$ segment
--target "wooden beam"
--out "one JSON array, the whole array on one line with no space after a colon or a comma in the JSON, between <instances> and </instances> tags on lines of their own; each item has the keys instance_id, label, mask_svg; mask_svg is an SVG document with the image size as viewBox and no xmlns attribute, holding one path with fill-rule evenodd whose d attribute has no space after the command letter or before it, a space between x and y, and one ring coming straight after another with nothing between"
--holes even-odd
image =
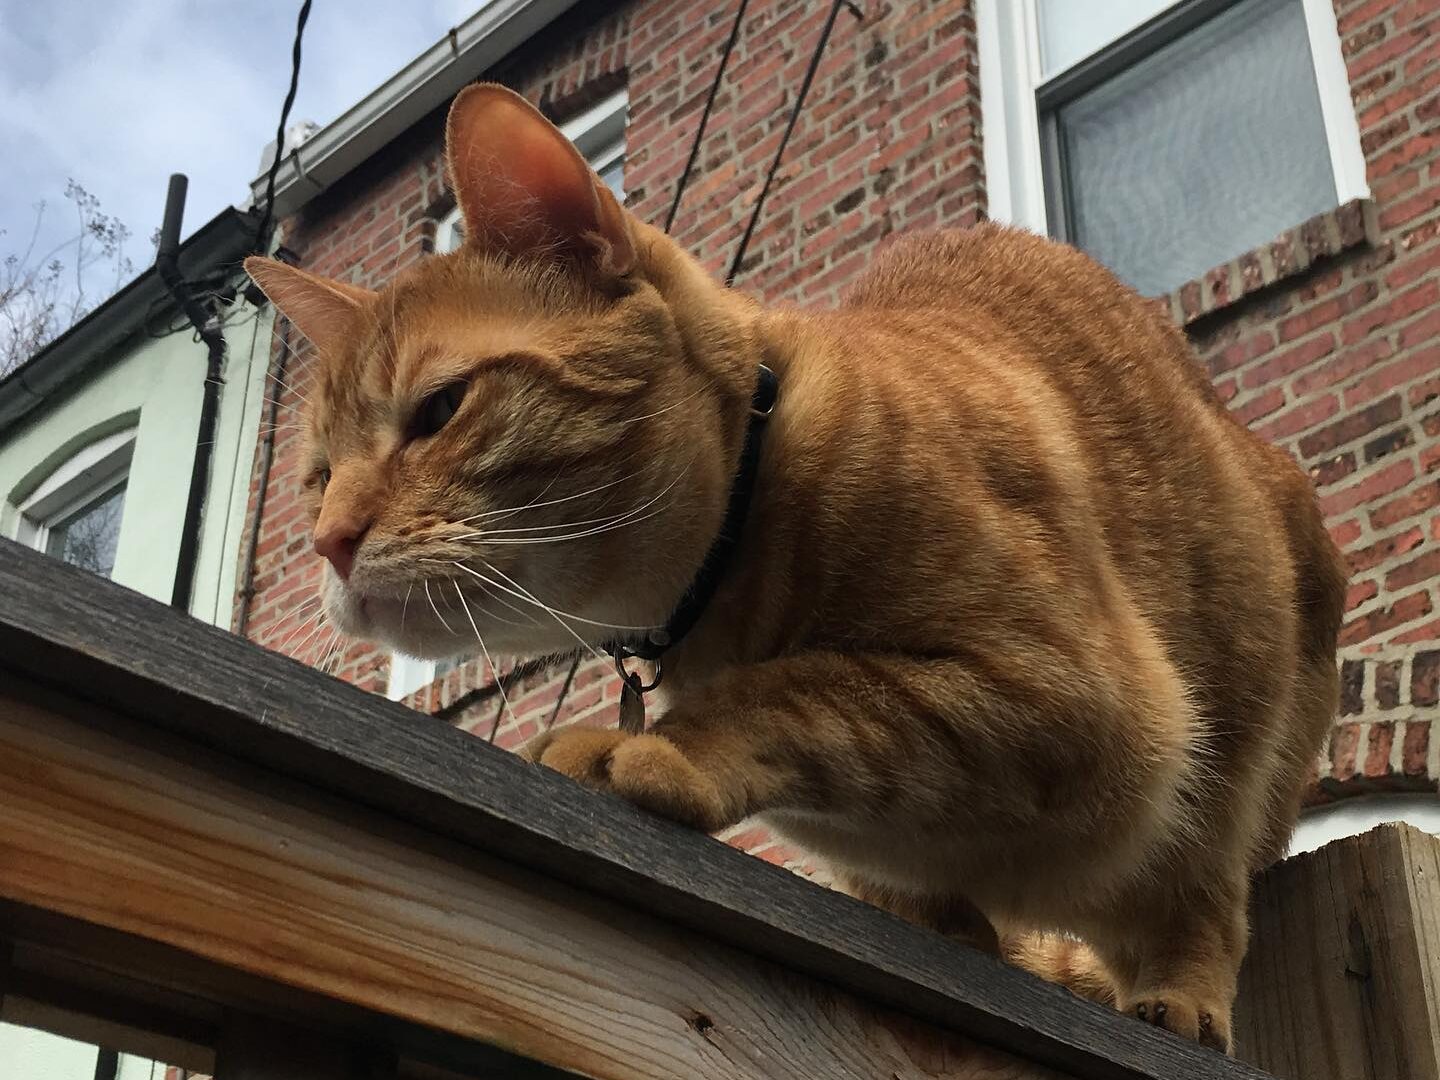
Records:
<instances>
[{"instance_id":1,"label":"wooden beam","mask_svg":"<svg viewBox=\"0 0 1440 1080\"><path fill-rule=\"evenodd\" d=\"M757 860L532 766L447 726L269 653L41 554L0 540L0 664L25 680L54 687L69 701L89 701L255 766L263 777L289 777L313 793L329 794L539 875L530 881L542 896L577 885L635 920L662 919L727 947L895 1012L1078 1076L1125 1080L1255 1077L1254 1072L1054 987Z\"/></svg>"},{"instance_id":2,"label":"wooden beam","mask_svg":"<svg viewBox=\"0 0 1440 1080\"><path fill-rule=\"evenodd\" d=\"M111 732L127 726L110 717L82 723L9 693L0 697L0 800L7 808L7 828L0 832L0 895L149 937L249 972L510 1050L583 1075L621 1080L700 1076L777 1079L856 1075L975 1080L999 1073L1020 1080L1056 1080L1060 1074L884 1010L775 965L493 859L350 810L211 756L198 768L178 745L140 746ZM256 1046L302 1047L305 1041L258 1034L254 1024L222 1038L217 1064L224 1080L289 1080L285 1055L264 1054Z\"/></svg>"},{"instance_id":3,"label":"wooden beam","mask_svg":"<svg viewBox=\"0 0 1440 1080\"><path fill-rule=\"evenodd\" d=\"M1440 1080L1440 839L1408 826L1393 824L1335 842L1275 866L1259 881L1252 906L1253 938L1242 977L1234 1027L1240 1054L1247 1060L1289 1080Z\"/></svg>"}]
</instances>

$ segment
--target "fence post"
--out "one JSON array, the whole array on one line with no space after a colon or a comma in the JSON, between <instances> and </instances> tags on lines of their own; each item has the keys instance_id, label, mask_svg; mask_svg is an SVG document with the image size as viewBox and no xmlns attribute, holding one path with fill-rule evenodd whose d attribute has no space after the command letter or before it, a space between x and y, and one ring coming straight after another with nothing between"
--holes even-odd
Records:
<instances>
[{"instance_id":1,"label":"fence post","mask_svg":"<svg viewBox=\"0 0 1440 1080\"><path fill-rule=\"evenodd\" d=\"M1257 884L1252 905L1252 942L1241 977L1235 1029L1239 1057L1287 1080L1440 1080L1440 843L1440 839L1407 825L1392 823L1290 859L1266 871Z\"/></svg>"}]
</instances>

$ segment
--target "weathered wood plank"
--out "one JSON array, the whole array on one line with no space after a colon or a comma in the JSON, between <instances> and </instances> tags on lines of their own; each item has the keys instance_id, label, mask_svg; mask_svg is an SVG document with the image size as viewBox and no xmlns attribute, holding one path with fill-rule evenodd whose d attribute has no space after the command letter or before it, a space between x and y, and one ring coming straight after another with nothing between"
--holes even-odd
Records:
<instances>
[{"instance_id":1,"label":"weathered wood plank","mask_svg":"<svg viewBox=\"0 0 1440 1080\"><path fill-rule=\"evenodd\" d=\"M0 896L153 938L232 966L439 1029L498 1044L535 1059L595 1077L666 1079L677 1076L756 1078L858 1077L1057 1080L1059 1074L892 1013L724 945L522 870L293 790L280 799L274 782L212 756L207 769L74 720L11 694L0 697L0 801L7 807L7 828L0 832ZM326 1053L313 1061L257 1021L223 1035L217 1061L222 1080L359 1079L375 1055ZM322 1074L318 1062L346 1061L346 1070Z\"/></svg>"},{"instance_id":2,"label":"weathered wood plank","mask_svg":"<svg viewBox=\"0 0 1440 1080\"><path fill-rule=\"evenodd\" d=\"M611 898L627 909L654 914L897 1010L1081 1076L1123 1080L1255 1076L1251 1070L1072 997L1039 981L711 841L516 760L464 734L252 646L54 560L0 540L0 665L76 697L98 702L322 791L334 793L540 873Z\"/></svg>"},{"instance_id":3,"label":"weathered wood plank","mask_svg":"<svg viewBox=\"0 0 1440 1080\"><path fill-rule=\"evenodd\" d=\"M1291 859L1269 870L1258 884L1252 906L1253 941L1242 973L1235 1028L1239 1053L1249 1061L1289 1080L1437 1080L1440 1076L1440 1000L1435 983L1440 976L1440 840L1405 825L1387 825Z\"/></svg>"}]
</instances>

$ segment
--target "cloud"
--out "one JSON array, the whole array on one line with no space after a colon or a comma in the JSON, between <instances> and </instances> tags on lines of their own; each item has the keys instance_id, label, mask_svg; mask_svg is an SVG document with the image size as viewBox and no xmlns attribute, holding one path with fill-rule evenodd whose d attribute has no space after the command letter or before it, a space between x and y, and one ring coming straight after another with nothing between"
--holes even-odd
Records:
<instances>
[{"instance_id":1,"label":"cloud","mask_svg":"<svg viewBox=\"0 0 1440 1080\"><path fill-rule=\"evenodd\" d=\"M139 264L151 259L148 237L161 218L169 173L186 172L191 180L184 230L188 235L224 207L243 201L265 145L272 138L290 72L290 52L298 3L239 6L214 0L129 0L121 4L95 2L47 4L0 0L0 146L7 150L0 190L0 255L13 251L30 232L36 202L48 203L45 239L53 244L63 237L66 224L63 194L68 177L80 182L133 231L129 254ZM391 0L348 0L343 4L316 3L306 32L299 94L291 118L328 122L391 75L479 6L475 0L396 4Z\"/></svg>"}]
</instances>

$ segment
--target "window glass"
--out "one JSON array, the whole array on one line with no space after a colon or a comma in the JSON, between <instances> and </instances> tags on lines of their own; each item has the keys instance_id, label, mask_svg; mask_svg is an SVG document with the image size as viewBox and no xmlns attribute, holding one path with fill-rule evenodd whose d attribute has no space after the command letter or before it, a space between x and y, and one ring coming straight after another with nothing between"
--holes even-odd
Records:
<instances>
[{"instance_id":1,"label":"window glass","mask_svg":"<svg viewBox=\"0 0 1440 1080\"><path fill-rule=\"evenodd\" d=\"M1048 77L1065 70L1173 5L1175 0L1037 0L1044 74Z\"/></svg>"},{"instance_id":2,"label":"window glass","mask_svg":"<svg viewBox=\"0 0 1440 1080\"><path fill-rule=\"evenodd\" d=\"M49 524L45 550L71 564L107 577L112 574L118 542L126 485L121 483L68 515Z\"/></svg>"},{"instance_id":3,"label":"window glass","mask_svg":"<svg viewBox=\"0 0 1440 1080\"><path fill-rule=\"evenodd\" d=\"M1059 106L1052 115L1059 149L1045 182L1062 200L1063 234L1145 294L1162 294L1337 204L1337 194L1301 0L1246 0L1093 89Z\"/></svg>"}]
</instances>

